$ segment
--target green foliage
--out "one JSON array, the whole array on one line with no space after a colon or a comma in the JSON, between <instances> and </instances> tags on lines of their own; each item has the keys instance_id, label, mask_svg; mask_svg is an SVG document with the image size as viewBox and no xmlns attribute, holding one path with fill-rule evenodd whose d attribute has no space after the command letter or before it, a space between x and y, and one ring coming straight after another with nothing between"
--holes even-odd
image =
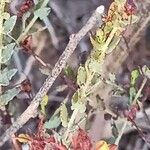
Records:
<instances>
[{"instance_id":1,"label":"green foliage","mask_svg":"<svg viewBox=\"0 0 150 150\"><path fill-rule=\"evenodd\" d=\"M143 73L146 77L150 79L150 70L145 64L142 68Z\"/></svg>"},{"instance_id":2,"label":"green foliage","mask_svg":"<svg viewBox=\"0 0 150 150\"><path fill-rule=\"evenodd\" d=\"M63 103L62 104L60 108L60 116L61 122L63 127L67 127L68 123L68 113L66 105Z\"/></svg>"},{"instance_id":3,"label":"green foliage","mask_svg":"<svg viewBox=\"0 0 150 150\"><path fill-rule=\"evenodd\" d=\"M2 49L2 54L1 52L2 57L0 61L0 63L4 63L3 64L7 63L10 59L14 51L14 48L16 44L15 43L11 43L7 45Z\"/></svg>"},{"instance_id":4,"label":"green foliage","mask_svg":"<svg viewBox=\"0 0 150 150\"><path fill-rule=\"evenodd\" d=\"M41 111L44 115L45 113L45 109L48 103L48 95L45 95L40 103Z\"/></svg>"},{"instance_id":5,"label":"green foliage","mask_svg":"<svg viewBox=\"0 0 150 150\"><path fill-rule=\"evenodd\" d=\"M79 102L75 103L72 103L71 109L73 110L78 109L78 110L80 113L84 113L86 111L86 107L85 103Z\"/></svg>"},{"instance_id":6,"label":"green foliage","mask_svg":"<svg viewBox=\"0 0 150 150\"><path fill-rule=\"evenodd\" d=\"M77 79L76 78L76 73L73 69L73 68L70 67L72 66L66 65L64 69L64 72L67 77L73 80Z\"/></svg>"},{"instance_id":7,"label":"green foliage","mask_svg":"<svg viewBox=\"0 0 150 150\"><path fill-rule=\"evenodd\" d=\"M7 91L1 95L0 96L0 106L3 106L8 104L8 102L12 100L15 96L19 94L20 90L19 88L15 88L11 89Z\"/></svg>"},{"instance_id":8,"label":"green foliage","mask_svg":"<svg viewBox=\"0 0 150 150\"><path fill-rule=\"evenodd\" d=\"M129 103L131 104L132 103L135 96L136 96L136 92L137 92L135 88L134 87L130 87L129 92Z\"/></svg>"},{"instance_id":9,"label":"green foliage","mask_svg":"<svg viewBox=\"0 0 150 150\"><path fill-rule=\"evenodd\" d=\"M17 71L17 69L13 69L9 70L6 68L5 69L1 71L0 78L0 86L8 86L9 84L9 82L16 73Z\"/></svg>"},{"instance_id":10,"label":"green foliage","mask_svg":"<svg viewBox=\"0 0 150 150\"><path fill-rule=\"evenodd\" d=\"M5 34L9 34L13 29L16 23L17 17L18 16L12 16L4 22L4 32Z\"/></svg>"},{"instance_id":11,"label":"green foliage","mask_svg":"<svg viewBox=\"0 0 150 150\"><path fill-rule=\"evenodd\" d=\"M98 60L90 59L89 65L88 65L90 72L96 73L100 74L102 71L101 65L102 67L101 62L96 61Z\"/></svg>"},{"instance_id":12,"label":"green foliage","mask_svg":"<svg viewBox=\"0 0 150 150\"><path fill-rule=\"evenodd\" d=\"M38 17L42 20L46 17L47 17L50 12L50 8L44 7L37 9L34 13L34 15Z\"/></svg>"},{"instance_id":13,"label":"green foliage","mask_svg":"<svg viewBox=\"0 0 150 150\"><path fill-rule=\"evenodd\" d=\"M115 35L112 40L109 46L108 47L107 54L111 53L116 47L119 43L121 38L122 37L118 36Z\"/></svg>"},{"instance_id":14,"label":"green foliage","mask_svg":"<svg viewBox=\"0 0 150 150\"><path fill-rule=\"evenodd\" d=\"M56 116L52 117L48 120L50 121L45 122L44 127L47 129L52 129L57 128L60 124L61 122L60 117Z\"/></svg>"},{"instance_id":15,"label":"green foliage","mask_svg":"<svg viewBox=\"0 0 150 150\"><path fill-rule=\"evenodd\" d=\"M77 84L80 86L81 86L85 83L86 79L86 71L84 67L80 66L78 70L77 80Z\"/></svg>"},{"instance_id":16,"label":"green foliage","mask_svg":"<svg viewBox=\"0 0 150 150\"><path fill-rule=\"evenodd\" d=\"M93 50L87 60L86 63L78 68L77 79L77 84L79 85L79 89L75 92L72 98L72 104L71 109L72 107L73 112L68 124L68 131L73 124L76 119L76 114L77 116L78 112L83 113L86 111L86 108L88 100L89 95L94 93L89 92L87 93L91 87L96 88L96 84L100 82L102 80L101 77L103 74L102 69L103 65L106 55L112 52L116 47L120 41L120 40L122 36L122 32L126 30L126 26L130 23L132 23L130 19L131 19L131 16L127 14L124 10L124 6L126 1L115 0L111 5L104 23L101 28L97 30L95 36L90 37L91 42L93 46ZM115 82L116 79L114 74L109 74L109 79L107 80L106 78L105 82L113 86L115 90L120 92L121 93L125 91L118 85ZM136 75L134 73L132 81L133 83L136 79ZM131 95L133 94L131 90Z\"/></svg>"},{"instance_id":17,"label":"green foliage","mask_svg":"<svg viewBox=\"0 0 150 150\"><path fill-rule=\"evenodd\" d=\"M131 85L135 85L135 83L139 75L139 71L137 70L133 70L131 73Z\"/></svg>"}]
</instances>

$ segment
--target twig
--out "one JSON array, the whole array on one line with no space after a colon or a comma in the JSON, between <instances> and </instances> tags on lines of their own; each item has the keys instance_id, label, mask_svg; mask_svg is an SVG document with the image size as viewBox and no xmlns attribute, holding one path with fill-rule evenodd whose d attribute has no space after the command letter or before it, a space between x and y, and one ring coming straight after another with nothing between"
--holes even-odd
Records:
<instances>
[{"instance_id":1,"label":"twig","mask_svg":"<svg viewBox=\"0 0 150 150\"><path fill-rule=\"evenodd\" d=\"M9 129L7 129L5 133L1 136L0 141L0 146L4 144L11 136L13 134L27 122L31 117L35 117L36 114L37 116L37 109L41 100L51 87L56 79L59 75L66 64L66 62L73 52L82 38L94 27L97 23L102 24L101 17L104 11L104 6L99 6L96 10L83 28L76 34L70 36L70 40L65 50L62 54L52 70L52 74L48 76L48 77L41 88L40 89L31 103L28 107L22 114L12 125Z\"/></svg>"},{"instance_id":2,"label":"twig","mask_svg":"<svg viewBox=\"0 0 150 150\"><path fill-rule=\"evenodd\" d=\"M118 145L121 138L123 134L125 129L126 129L128 121L126 119L125 122L124 122L120 132L115 142L116 145Z\"/></svg>"}]
</instances>

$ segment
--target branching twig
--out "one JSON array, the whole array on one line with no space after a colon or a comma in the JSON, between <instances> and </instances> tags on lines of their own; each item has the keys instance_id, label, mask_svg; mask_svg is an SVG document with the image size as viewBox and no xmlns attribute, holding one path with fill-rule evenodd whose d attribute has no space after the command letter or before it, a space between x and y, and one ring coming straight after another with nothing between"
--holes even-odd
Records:
<instances>
[{"instance_id":1,"label":"branching twig","mask_svg":"<svg viewBox=\"0 0 150 150\"><path fill-rule=\"evenodd\" d=\"M28 107L22 114L12 125L1 137L0 140L0 145L3 145L11 136L13 134L27 122L30 118L35 116L37 113L37 109L42 98L48 91L51 87L58 76L61 72L62 70L65 66L67 60L71 55L82 38L93 28L95 24L99 23L102 24L101 18L101 14L102 14L104 10L104 6L101 6L96 9L96 10L86 24L78 33L70 36L70 40L65 50L60 57L58 61L55 65L53 71L52 69L52 74L48 76L48 77L41 88L40 89L31 103Z\"/></svg>"}]
</instances>

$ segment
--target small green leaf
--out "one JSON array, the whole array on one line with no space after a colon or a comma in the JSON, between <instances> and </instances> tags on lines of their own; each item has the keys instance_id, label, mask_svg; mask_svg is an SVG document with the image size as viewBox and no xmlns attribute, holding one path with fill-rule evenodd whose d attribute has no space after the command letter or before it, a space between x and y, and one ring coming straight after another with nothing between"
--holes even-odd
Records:
<instances>
[{"instance_id":1,"label":"small green leaf","mask_svg":"<svg viewBox=\"0 0 150 150\"><path fill-rule=\"evenodd\" d=\"M10 33L13 29L16 23L17 17L18 16L11 16L9 19L4 22L4 31L6 34Z\"/></svg>"},{"instance_id":2,"label":"small green leaf","mask_svg":"<svg viewBox=\"0 0 150 150\"><path fill-rule=\"evenodd\" d=\"M101 50L101 44L99 43L91 37L90 36L90 40L92 44L94 49L97 50Z\"/></svg>"},{"instance_id":3,"label":"small green leaf","mask_svg":"<svg viewBox=\"0 0 150 150\"><path fill-rule=\"evenodd\" d=\"M139 71L137 70L133 70L131 73L131 85L135 85L135 83L139 75Z\"/></svg>"},{"instance_id":4,"label":"small green leaf","mask_svg":"<svg viewBox=\"0 0 150 150\"><path fill-rule=\"evenodd\" d=\"M76 103L78 100L78 92L79 91L75 92L72 98L72 103Z\"/></svg>"},{"instance_id":5,"label":"small green leaf","mask_svg":"<svg viewBox=\"0 0 150 150\"><path fill-rule=\"evenodd\" d=\"M78 109L80 113L84 113L86 111L86 107L85 103L79 102L72 104L71 109L73 110Z\"/></svg>"},{"instance_id":6,"label":"small green leaf","mask_svg":"<svg viewBox=\"0 0 150 150\"><path fill-rule=\"evenodd\" d=\"M136 95L136 89L134 87L130 87L129 92L129 98L130 104L131 104L133 100Z\"/></svg>"},{"instance_id":7,"label":"small green leaf","mask_svg":"<svg viewBox=\"0 0 150 150\"><path fill-rule=\"evenodd\" d=\"M96 33L96 39L95 39L98 43L102 44L100 43L103 43L105 40L104 36L105 38L104 34L105 35L103 30L101 28L97 30Z\"/></svg>"},{"instance_id":8,"label":"small green leaf","mask_svg":"<svg viewBox=\"0 0 150 150\"><path fill-rule=\"evenodd\" d=\"M40 103L41 111L44 115L45 113L45 107L47 106L48 102L48 95L45 95Z\"/></svg>"},{"instance_id":9,"label":"small green leaf","mask_svg":"<svg viewBox=\"0 0 150 150\"><path fill-rule=\"evenodd\" d=\"M66 65L66 67L64 69L65 75L71 79L75 79L76 77L75 71L73 70L74 69L70 67L72 66Z\"/></svg>"},{"instance_id":10,"label":"small green leaf","mask_svg":"<svg viewBox=\"0 0 150 150\"><path fill-rule=\"evenodd\" d=\"M2 72L1 70L0 79L0 84L1 86L5 86L9 85L9 82L14 75L16 74L17 70L18 69L14 69L8 70L6 67Z\"/></svg>"},{"instance_id":11,"label":"small green leaf","mask_svg":"<svg viewBox=\"0 0 150 150\"><path fill-rule=\"evenodd\" d=\"M86 71L84 67L80 66L78 70L77 80L77 84L80 86L84 84L86 81Z\"/></svg>"},{"instance_id":12,"label":"small green leaf","mask_svg":"<svg viewBox=\"0 0 150 150\"><path fill-rule=\"evenodd\" d=\"M101 63L93 59L91 59L91 61L89 63L89 69L92 73L93 72L100 74L102 71L102 67Z\"/></svg>"},{"instance_id":13,"label":"small green leaf","mask_svg":"<svg viewBox=\"0 0 150 150\"><path fill-rule=\"evenodd\" d=\"M142 68L142 70L145 76L149 78L150 80L150 70L145 64Z\"/></svg>"},{"instance_id":14,"label":"small green leaf","mask_svg":"<svg viewBox=\"0 0 150 150\"><path fill-rule=\"evenodd\" d=\"M19 88L15 88L11 89L5 92L4 94L0 95L0 105L3 106L8 104L8 102L12 100L15 96L19 94L20 90Z\"/></svg>"},{"instance_id":15,"label":"small green leaf","mask_svg":"<svg viewBox=\"0 0 150 150\"><path fill-rule=\"evenodd\" d=\"M44 127L47 129L52 129L56 128L60 125L61 121L59 117L57 116L53 117L51 117L49 121L45 122Z\"/></svg>"},{"instance_id":16,"label":"small green leaf","mask_svg":"<svg viewBox=\"0 0 150 150\"><path fill-rule=\"evenodd\" d=\"M114 37L108 47L107 54L111 53L117 46L120 41L121 37L119 36L114 36Z\"/></svg>"},{"instance_id":17,"label":"small green leaf","mask_svg":"<svg viewBox=\"0 0 150 150\"><path fill-rule=\"evenodd\" d=\"M50 12L50 8L44 7L45 8L41 8L35 11L34 14L34 15L38 17L42 20L46 17L47 17Z\"/></svg>"},{"instance_id":18,"label":"small green leaf","mask_svg":"<svg viewBox=\"0 0 150 150\"><path fill-rule=\"evenodd\" d=\"M5 47L4 48L2 51L2 60L1 58L0 63L5 63L9 61L14 51L15 50L13 50L15 45L17 45L15 43L11 43L9 44Z\"/></svg>"},{"instance_id":19,"label":"small green leaf","mask_svg":"<svg viewBox=\"0 0 150 150\"><path fill-rule=\"evenodd\" d=\"M63 103L60 108L60 117L62 124L63 127L67 127L68 123L68 113L66 105Z\"/></svg>"}]
</instances>

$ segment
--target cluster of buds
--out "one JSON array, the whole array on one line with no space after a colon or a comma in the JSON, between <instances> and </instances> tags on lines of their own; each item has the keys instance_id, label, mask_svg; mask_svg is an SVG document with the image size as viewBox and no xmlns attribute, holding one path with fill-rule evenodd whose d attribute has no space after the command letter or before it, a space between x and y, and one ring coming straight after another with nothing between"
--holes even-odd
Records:
<instances>
[{"instance_id":1,"label":"cluster of buds","mask_svg":"<svg viewBox=\"0 0 150 150\"><path fill-rule=\"evenodd\" d=\"M32 85L30 81L31 80L25 79L21 84L21 91L28 93L30 93L32 90Z\"/></svg>"},{"instance_id":2,"label":"cluster of buds","mask_svg":"<svg viewBox=\"0 0 150 150\"><path fill-rule=\"evenodd\" d=\"M133 0L127 0L125 5L124 8L126 10L124 10L127 15L130 16L135 14L136 13L136 9L137 9L135 4Z\"/></svg>"},{"instance_id":3,"label":"cluster of buds","mask_svg":"<svg viewBox=\"0 0 150 150\"><path fill-rule=\"evenodd\" d=\"M124 112L124 116L130 121L130 120L134 120L136 118L136 114L139 110L139 106L137 105L132 105L130 109L129 110L125 110Z\"/></svg>"},{"instance_id":4,"label":"cluster of buds","mask_svg":"<svg viewBox=\"0 0 150 150\"><path fill-rule=\"evenodd\" d=\"M128 17L129 16L135 15L137 8L133 0L126 0L125 4L122 6L120 7L123 7L123 11L121 13L119 12L120 15L123 19L124 17L124 15ZM113 17L116 19L115 17L117 13L116 12L119 8L119 7L115 1L111 4L111 5L109 10L107 16L104 16L103 19L104 22L111 22L113 21Z\"/></svg>"},{"instance_id":5,"label":"cluster of buds","mask_svg":"<svg viewBox=\"0 0 150 150\"><path fill-rule=\"evenodd\" d=\"M20 44L23 49L23 51L27 53L31 53L32 51L32 36L30 35L26 37Z\"/></svg>"},{"instance_id":6,"label":"cluster of buds","mask_svg":"<svg viewBox=\"0 0 150 150\"><path fill-rule=\"evenodd\" d=\"M34 5L34 1L32 0L25 0L19 9L18 14L19 17L22 17L24 13L28 12Z\"/></svg>"}]
</instances>

